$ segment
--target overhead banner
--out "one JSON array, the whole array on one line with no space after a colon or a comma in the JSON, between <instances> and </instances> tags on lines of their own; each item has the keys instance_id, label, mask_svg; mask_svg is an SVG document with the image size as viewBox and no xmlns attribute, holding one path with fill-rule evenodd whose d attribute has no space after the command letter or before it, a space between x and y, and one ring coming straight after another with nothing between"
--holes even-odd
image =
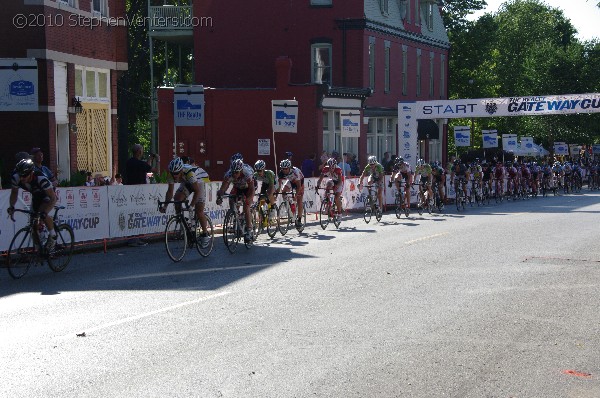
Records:
<instances>
[{"instance_id":1,"label":"overhead banner","mask_svg":"<svg viewBox=\"0 0 600 398\"><path fill-rule=\"evenodd\" d=\"M484 149L492 148L496 148L498 147L498 143L497 130L482 130L482 134L483 146Z\"/></svg>"},{"instance_id":2,"label":"overhead banner","mask_svg":"<svg viewBox=\"0 0 600 398\"><path fill-rule=\"evenodd\" d=\"M204 126L204 109L205 105L204 98L204 88L200 85L179 85L174 88L174 114L175 126Z\"/></svg>"},{"instance_id":3,"label":"overhead banner","mask_svg":"<svg viewBox=\"0 0 600 398\"><path fill-rule=\"evenodd\" d=\"M7 59L0 59L0 111L22 112L23 111L38 111L38 68L36 59L25 59L9 58Z\"/></svg>"},{"instance_id":4,"label":"overhead banner","mask_svg":"<svg viewBox=\"0 0 600 398\"><path fill-rule=\"evenodd\" d=\"M343 110L340 111L341 127L341 137L348 138L360 138L360 112L356 110Z\"/></svg>"},{"instance_id":5,"label":"overhead banner","mask_svg":"<svg viewBox=\"0 0 600 398\"><path fill-rule=\"evenodd\" d=\"M298 101L294 100L272 100L272 126L273 132L278 132L297 133L298 111Z\"/></svg>"},{"instance_id":6,"label":"overhead banner","mask_svg":"<svg viewBox=\"0 0 600 398\"><path fill-rule=\"evenodd\" d=\"M471 134L470 128L467 126L454 126L454 130L455 146L459 147L470 146L470 142Z\"/></svg>"},{"instance_id":7,"label":"overhead banner","mask_svg":"<svg viewBox=\"0 0 600 398\"><path fill-rule=\"evenodd\" d=\"M589 93L587 94L576 94L552 96L542 96L472 99L425 101L416 102L416 118L421 119L454 118L512 116L587 113L600 113L600 93Z\"/></svg>"},{"instance_id":8,"label":"overhead banner","mask_svg":"<svg viewBox=\"0 0 600 398\"><path fill-rule=\"evenodd\" d=\"M408 102L399 102L398 107L399 118L398 119L398 135L399 155L403 157L406 161L414 167L416 166L417 148L417 119L415 116L415 102L406 101Z\"/></svg>"},{"instance_id":9,"label":"overhead banner","mask_svg":"<svg viewBox=\"0 0 600 398\"><path fill-rule=\"evenodd\" d=\"M517 150L517 135L515 134L503 134L502 137L503 150L508 151L513 151Z\"/></svg>"},{"instance_id":10,"label":"overhead banner","mask_svg":"<svg viewBox=\"0 0 600 398\"><path fill-rule=\"evenodd\" d=\"M558 155L569 155L569 149L568 145L564 142L554 142L554 153Z\"/></svg>"}]
</instances>

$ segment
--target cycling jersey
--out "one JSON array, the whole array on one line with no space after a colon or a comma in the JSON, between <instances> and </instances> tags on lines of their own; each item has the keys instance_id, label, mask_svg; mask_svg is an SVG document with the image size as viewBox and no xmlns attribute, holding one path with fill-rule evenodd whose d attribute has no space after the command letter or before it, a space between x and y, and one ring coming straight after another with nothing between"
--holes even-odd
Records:
<instances>
[{"instance_id":1,"label":"cycling jersey","mask_svg":"<svg viewBox=\"0 0 600 398\"><path fill-rule=\"evenodd\" d=\"M34 195L39 195L43 196L47 195L45 191L53 187L51 183L47 177L39 170L35 170L32 180L28 183L22 183L18 173L13 173L11 180L11 184L12 188L20 188L33 194Z\"/></svg>"},{"instance_id":2,"label":"cycling jersey","mask_svg":"<svg viewBox=\"0 0 600 398\"><path fill-rule=\"evenodd\" d=\"M290 183L294 183L299 182L303 185L304 176L300 169L296 167L291 167L287 173L284 173L282 168L279 172L278 175L279 179L287 179Z\"/></svg>"},{"instance_id":3,"label":"cycling jersey","mask_svg":"<svg viewBox=\"0 0 600 398\"><path fill-rule=\"evenodd\" d=\"M494 171L494 175L496 179L499 179L503 177L505 171L503 166L499 163L495 168Z\"/></svg>"},{"instance_id":4,"label":"cycling jersey","mask_svg":"<svg viewBox=\"0 0 600 398\"><path fill-rule=\"evenodd\" d=\"M515 167L511 166L512 167L507 167L507 173L510 178L515 178L517 175L517 171Z\"/></svg>"},{"instance_id":5,"label":"cycling jersey","mask_svg":"<svg viewBox=\"0 0 600 398\"><path fill-rule=\"evenodd\" d=\"M263 186L274 186L275 184L275 174L273 171L269 170L264 170L264 173L261 177L258 172L255 172L254 175L255 180L263 183Z\"/></svg>"},{"instance_id":6,"label":"cycling jersey","mask_svg":"<svg viewBox=\"0 0 600 398\"><path fill-rule=\"evenodd\" d=\"M482 176L482 167L479 165L474 165L476 166L471 166L470 170L476 180Z\"/></svg>"},{"instance_id":7,"label":"cycling jersey","mask_svg":"<svg viewBox=\"0 0 600 398\"><path fill-rule=\"evenodd\" d=\"M342 169L338 166L335 166L332 168L328 166L324 166L322 170L321 175L323 177L327 177L332 180L334 184L339 184L339 183L344 181L344 177L342 173Z\"/></svg>"},{"instance_id":8,"label":"cycling jersey","mask_svg":"<svg viewBox=\"0 0 600 398\"><path fill-rule=\"evenodd\" d=\"M467 170L466 166L462 164L461 164L453 167L452 171L456 177L461 178L466 178L466 174Z\"/></svg>"},{"instance_id":9,"label":"cycling jersey","mask_svg":"<svg viewBox=\"0 0 600 398\"><path fill-rule=\"evenodd\" d=\"M209 178L208 173L203 169L199 167L185 164L182 169L183 173L182 182L191 192L193 190L192 185L196 182L202 182L204 178ZM169 174L167 177L167 183L172 184L175 182L173 176Z\"/></svg>"},{"instance_id":10,"label":"cycling jersey","mask_svg":"<svg viewBox=\"0 0 600 398\"><path fill-rule=\"evenodd\" d=\"M409 163L405 162L403 162L398 165L394 165L393 170L394 173L400 173L406 176L412 174L412 169Z\"/></svg>"},{"instance_id":11,"label":"cycling jersey","mask_svg":"<svg viewBox=\"0 0 600 398\"><path fill-rule=\"evenodd\" d=\"M432 169L430 165L428 164L424 164L426 165L417 166L416 171L415 169L415 174L420 175L422 176L420 177L429 177L432 173Z\"/></svg>"},{"instance_id":12,"label":"cycling jersey","mask_svg":"<svg viewBox=\"0 0 600 398\"><path fill-rule=\"evenodd\" d=\"M231 169L227 171L224 176L224 181L225 181L231 184L238 190L243 190L248 188L249 184L253 181L254 177L253 169L249 165L245 164L244 165L241 172L237 177L237 178L232 175Z\"/></svg>"},{"instance_id":13,"label":"cycling jersey","mask_svg":"<svg viewBox=\"0 0 600 398\"><path fill-rule=\"evenodd\" d=\"M383 166L379 163L375 163L373 168L368 164L365 168L363 172L364 175L373 177L372 178L374 182L379 181L384 175L384 170Z\"/></svg>"},{"instance_id":14,"label":"cycling jersey","mask_svg":"<svg viewBox=\"0 0 600 398\"><path fill-rule=\"evenodd\" d=\"M493 172L493 171L492 167L486 167L482 169L482 179L483 181L487 181L491 180Z\"/></svg>"}]
</instances>

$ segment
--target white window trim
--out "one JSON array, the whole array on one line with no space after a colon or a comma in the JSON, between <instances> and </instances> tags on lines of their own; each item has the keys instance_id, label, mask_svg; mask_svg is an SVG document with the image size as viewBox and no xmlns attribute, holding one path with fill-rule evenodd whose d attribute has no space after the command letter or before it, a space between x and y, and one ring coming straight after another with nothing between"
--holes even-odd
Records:
<instances>
[{"instance_id":1,"label":"white window trim","mask_svg":"<svg viewBox=\"0 0 600 398\"><path fill-rule=\"evenodd\" d=\"M389 93L391 89L391 45L390 41L385 40L384 45L385 49L384 60L384 93Z\"/></svg>"},{"instance_id":2,"label":"white window trim","mask_svg":"<svg viewBox=\"0 0 600 398\"><path fill-rule=\"evenodd\" d=\"M404 45L402 47L402 94L407 96L408 90L408 46Z\"/></svg>"},{"instance_id":3,"label":"white window trim","mask_svg":"<svg viewBox=\"0 0 600 398\"><path fill-rule=\"evenodd\" d=\"M434 66L435 54L434 52L430 52L430 59L429 70L430 74L429 79L430 80L429 97L433 98L434 94Z\"/></svg>"},{"instance_id":4,"label":"white window trim","mask_svg":"<svg viewBox=\"0 0 600 398\"><path fill-rule=\"evenodd\" d=\"M75 70L82 70L82 85L83 95L79 98L85 102L107 103L111 103L111 87L110 83L111 79L110 69L93 68L81 66L76 65ZM87 95L87 72L94 72L94 84L95 88L96 96L91 97ZM99 91L99 73L105 73L106 77L107 97L98 97Z\"/></svg>"},{"instance_id":5,"label":"white window trim","mask_svg":"<svg viewBox=\"0 0 600 398\"><path fill-rule=\"evenodd\" d=\"M385 16L389 16L389 0L379 0L381 13Z\"/></svg>"},{"instance_id":6,"label":"white window trim","mask_svg":"<svg viewBox=\"0 0 600 398\"><path fill-rule=\"evenodd\" d=\"M375 71L376 65L376 41L375 37L369 37L369 48L368 46L369 52L369 87L374 93L376 86L376 75Z\"/></svg>"},{"instance_id":7,"label":"white window trim","mask_svg":"<svg viewBox=\"0 0 600 398\"><path fill-rule=\"evenodd\" d=\"M421 94L421 79L422 75L421 70L422 66L421 49L417 49L416 73L416 96L420 96Z\"/></svg>"},{"instance_id":8,"label":"white window trim","mask_svg":"<svg viewBox=\"0 0 600 398\"><path fill-rule=\"evenodd\" d=\"M99 0L100 2L100 11L94 10L94 6L93 4L94 0L90 0L90 10L92 10L92 15L95 17L109 17L109 11L108 0Z\"/></svg>"},{"instance_id":9,"label":"white window trim","mask_svg":"<svg viewBox=\"0 0 600 398\"><path fill-rule=\"evenodd\" d=\"M312 83L320 84L324 82L317 82L316 77L316 71L317 69L315 57L317 48L328 48L329 52L329 81L324 83L332 84L333 78L332 61L333 63L332 54L332 45L329 43L315 43L311 45L311 79Z\"/></svg>"}]
</instances>

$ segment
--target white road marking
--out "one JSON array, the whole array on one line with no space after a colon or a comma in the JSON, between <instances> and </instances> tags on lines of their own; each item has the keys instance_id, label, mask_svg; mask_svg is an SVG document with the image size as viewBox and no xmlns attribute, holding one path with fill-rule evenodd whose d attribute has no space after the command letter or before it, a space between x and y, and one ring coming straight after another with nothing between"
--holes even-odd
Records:
<instances>
[{"instance_id":1,"label":"white road marking","mask_svg":"<svg viewBox=\"0 0 600 398\"><path fill-rule=\"evenodd\" d=\"M59 340L63 340L71 338L77 338L77 334L83 333L87 336L95 332L115 326L141 319L149 317L183 307L198 304L198 303L227 295L231 293L229 290L222 292L207 296L201 297L197 299L181 303L167 307L133 316L110 322L90 328L84 328L84 330L73 332L58 338Z\"/></svg>"},{"instance_id":2,"label":"white road marking","mask_svg":"<svg viewBox=\"0 0 600 398\"><path fill-rule=\"evenodd\" d=\"M135 279L150 278L170 276L187 275L192 274L205 273L219 271L227 271L245 269L258 268L262 268L271 266L274 264L256 264L254 265L235 266L227 267L220 267L188 270L165 272L127 276L128 277L111 278L110 280L114 281L123 280Z\"/></svg>"},{"instance_id":3,"label":"white road marking","mask_svg":"<svg viewBox=\"0 0 600 398\"><path fill-rule=\"evenodd\" d=\"M423 241L432 239L438 237L444 236L450 234L447 232L444 233L436 234L408 241L404 242L404 243L408 245Z\"/></svg>"}]
</instances>

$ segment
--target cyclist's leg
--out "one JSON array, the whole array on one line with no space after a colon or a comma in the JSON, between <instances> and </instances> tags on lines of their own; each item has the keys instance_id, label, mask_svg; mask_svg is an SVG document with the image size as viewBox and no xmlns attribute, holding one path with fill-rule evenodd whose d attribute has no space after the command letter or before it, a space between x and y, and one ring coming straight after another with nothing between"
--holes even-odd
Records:
<instances>
[{"instance_id":1,"label":"cyclist's leg","mask_svg":"<svg viewBox=\"0 0 600 398\"><path fill-rule=\"evenodd\" d=\"M34 195L32 203L32 208L33 210L45 215L43 220L50 235L55 236L54 225L54 221L51 213L55 205L56 201L52 201L48 196L42 198Z\"/></svg>"},{"instance_id":2,"label":"cyclist's leg","mask_svg":"<svg viewBox=\"0 0 600 398\"><path fill-rule=\"evenodd\" d=\"M303 201L304 187L304 183L303 178L302 180L296 188L296 196L297 220L300 220L302 216L303 212Z\"/></svg>"},{"instance_id":3,"label":"cyclist's leg","mask_svg":"<svg viewBox=\"0 0 600 398\"><path fill-rule=\"evenodd\" d=\"M377 189L377 193L379 202L379 206L381 210L382 212L384 207L383 196L383 189L382 185L384 185L380 182L378 182L377 184L376 182Z\"/></svg>"},{"instance_id":4,"label":"cyclist's leg","mask_svg":"<svg viewBox=\"0 0 600 398\"><path fill-rule=\"evenodd\" d=\"M342 213L342 200L341 195L343 191L343 186L342 182L337 182L339 183L335 184L333 189L335 194L335 202L338 215Z\"/></svg>"}]
</instances>

